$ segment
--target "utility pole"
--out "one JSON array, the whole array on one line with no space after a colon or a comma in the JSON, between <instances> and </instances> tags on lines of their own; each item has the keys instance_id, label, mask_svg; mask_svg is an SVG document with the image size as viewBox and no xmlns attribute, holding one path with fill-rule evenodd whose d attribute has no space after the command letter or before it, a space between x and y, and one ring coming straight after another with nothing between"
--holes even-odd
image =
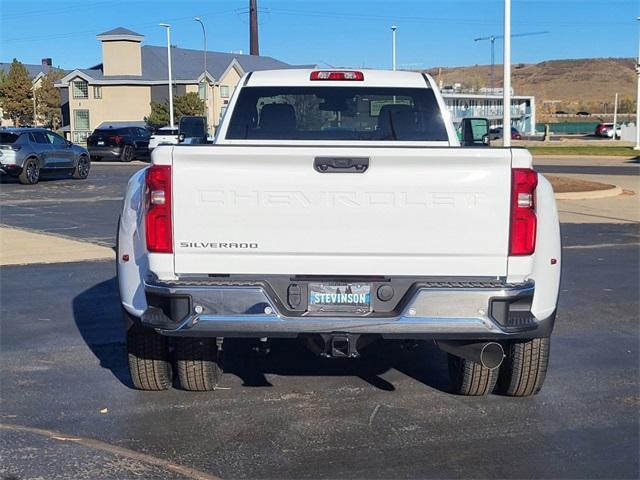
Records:
<instances>
[{"instance_id":1,"label":"utility pole","mask_svg":"<svg viewBox=\"0 0 640 480\"><path fill-rule=\"evenodd\" d=\"M258 28L257 0L250 0L249 12L250 18L250 55L259 56L259 51Z\"/></svg>"},{"instance_id":2,"label":"utility pole","mask_svg":"<svg viewBox=\"0 0 640 480\"><path fill-rule=\"evenodd\" d=\"M204 89L204 113L207 120L207 131L209 123L208 112L208 91L209 83L207 77L207 43L206 30L204 25L200 17L195 17L195 21L201 24L203 34L204 42L203 52L204 54L204 75L203 79Z\"/></svg>"},{"instance_id":3,"label":"utility pole","mask_svg":"<svg viewBox=\"0 0 640 480\"><path fill-rule=\"evenodd\" d=\"M637 63L636 67L637 79L637 86L636 109L636 143L634 147L636 151L640 150L640 33L639 35L639 47ZM636 20L640 22L640 15Z\"/></svg>"},{"instance_id":4,"label":"utility pole","mask_svg":"<svg viewBox=\"0 0 640 480\"><path fill-rule=\"evenodd\" d=\"M169 97L169 104L170 126L173 130L174 126L174 116L173 93L172 71L171 52L170 32L171 24L161 23L160 26L166 28L167 38L167 51L168 73Z\"/></svg>"},{"instance_id":5,"label":"utility pole","mask_svg":"<svg viewBox=\"0 0 640 480\"><path fill-rule=\"evenodd\" d=\"M396 72L396 32L397 28L396 24L391 26L392 36L392 70Z\"/></svg>"},{"instance_id":6,"label":"utility pole","mask_svg":"<svg viewBox=\"0 0 640 480\"><path fill-rule=\"evenodd\" d=\"M504 0L504 43L503 64L504 62L503 86L503 147L511 147L511 31L510 27L511 15L511 0Z\"/></svg>"},{"instance_id":7,"label":"utility pole","mask_svg":"<svg viewBox=\"0 0 640 480\"><path fill-rule=\"evenodd\" d=\"M612 140L615 141L616 137L617 124L617 120L618 100L618 93L616 93L615 96L614 108L613 125Z\"/></svg>"}]
</instances>

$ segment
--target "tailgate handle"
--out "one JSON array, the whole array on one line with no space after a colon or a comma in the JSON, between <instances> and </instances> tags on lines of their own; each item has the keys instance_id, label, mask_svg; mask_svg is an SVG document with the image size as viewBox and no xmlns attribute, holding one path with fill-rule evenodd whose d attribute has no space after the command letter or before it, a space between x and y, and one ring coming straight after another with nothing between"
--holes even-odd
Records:
<instances>
[{"instance_id":1,"label":"tailgate handle","mask_svg":"<svg viewBox=\"0 0 640 480\"><path fill-rule=\"evenodd\" d=\"M369 167L369 163L370 159L367 157L316 157L314 160L314 169L321 173L364 173Z\"/></svg>"}]
</instances>

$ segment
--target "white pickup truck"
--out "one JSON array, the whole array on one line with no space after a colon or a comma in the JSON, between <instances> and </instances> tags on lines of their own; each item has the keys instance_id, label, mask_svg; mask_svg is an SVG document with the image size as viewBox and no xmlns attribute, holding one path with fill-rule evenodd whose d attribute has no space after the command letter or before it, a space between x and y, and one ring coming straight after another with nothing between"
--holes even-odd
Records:
<instances>
[{"instance_id":1,"label":"white pickup truck","mask_svg":"<svg viewBox=\"0 0 640 480\"><path fill-rule=\"evenodd\" d=\"M127 331L128 358L134 386L150 391L170 388L175 370L180 387L189 390L213 390L219 380L222 342L229 337L299 338L326 357L352 357L386 339L431 340L448 353L452 392L477 396L496 391L504 395L527 396L538 392L544 381L559 289L561 249L557 211L551 185L532 169L532 157L525 148L488 148L488 122L478 119L463 122L461 142L433 79L415 72L291 70L249 72L240 81L212 145L158 146L153 153L151 166L135 174L129 181L120 222L117 259L119 287Z\"/></svg>"}]
</instances>

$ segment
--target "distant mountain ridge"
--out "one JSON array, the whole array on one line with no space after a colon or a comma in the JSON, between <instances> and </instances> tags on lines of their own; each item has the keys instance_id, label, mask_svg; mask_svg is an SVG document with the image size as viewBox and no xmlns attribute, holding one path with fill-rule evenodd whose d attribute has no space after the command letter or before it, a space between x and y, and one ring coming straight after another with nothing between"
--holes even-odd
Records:
<instances>
[{"instance_id":1,"label":"distant mountain ridge","mask_svg":"<svg viewBox=\"0 0 640 480\"><path fill-rule=\"evenodd\" d=\"M589 58L591 59L552 60L534 64L512 64L512 85L516 94L536 96L536 104L541 112L562 110L574 113L581 110L593 112L612 111L615 93L619 93L619 108L621 112L634 109L636 92L636 58ZM426 70L437 82L440 78L445 86L461 82L465 87L477 90L482 87L489 87L491 82L490 65L477 65L458 67L442 67L439 77L440 68L436 67ZM503 70L502 65L496 65L496 87L501 87Z\"/></svg>"}]
</instances>

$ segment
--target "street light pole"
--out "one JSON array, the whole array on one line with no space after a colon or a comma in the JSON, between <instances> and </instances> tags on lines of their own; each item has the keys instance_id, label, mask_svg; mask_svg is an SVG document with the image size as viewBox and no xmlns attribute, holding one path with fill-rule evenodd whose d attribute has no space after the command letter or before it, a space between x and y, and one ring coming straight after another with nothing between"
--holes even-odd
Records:
<instances>
[{"instance_id":1,"label":"street light pole","mask_svg":"<svg viewBox=\"0 0 640 480\"><path fill-rule=\"evenodd\" d=\"M397 28L396 24L391 26L392 36L392 70L396 72L396 32Z\"/></svg>"},{"instance_id":2,"label":"street light pole","mask_svg":"<svg viewBox=\"0 0 640 480\"><path fill-rule=\"evenodd\" d=\"M504 65L503 84L503 146L507 147L511 147L511 57L511 30L510 26L511 14L511 0L504 0L504 48L503 61Z\"/></svg>"},{"instance_id":3,"label":"street light pole","mask_svg":"<svg viewBox=\"0 0 640 480\"><path fill-rule=\"evenodd\" d=\"M169 96L169 104L170 126L173 130L174 126L174 117L173 94L172 69L171 56L170 30L171 24L161 23L160 26L166 28L167 38L167 50L168 72Z\"/></svg>"},{"instance_id":4,"label":"street light pole","mask_svg":"<svg viewBox=\"0 0 640 480\"><path fill-rule=\"evenodd\" d=\"M204 80L204 109L205 117L207 120L207 131L208 129L209 122L208 111L208 87L209 83L207 77L207 47L206 30L204 25L200 17L195 17L195 21L201 24L203 34L204 42Z\"/></svg>"},{"instance_id":5,"label":"street light pole","mask_svg":"<svg viewBox=\"0 0 640 480\"><path fill-rule=\"evenodd\" d=\"M637 86L636 109L636 143L634 147L636 151L640 150L640 32L639 34L639 47L637 63L636 67L637 79ZM640 23L640 16L636 18Z\"/></svg>"},{"instance_id":6,"label":"street light pole","mask_svg":"<svg viewBox=\"0 0 640 480\"><path fill-rule=\"evenodd\" d=\"M492 35L490 38L491 46L491 95L495 94L495 45L496 37Z\"/></svg>"},{"instance_id":7,"label":"street light pole","mask_svg":"<svg viewBox=\"0 0 640 480\"><path fill-rule=\"evenodd\" d=\"M613 129L612 140L614 141L616 140L617 124L617 120L618 100L618 93L616 93L615 96L614 107L613 126L612 131Z\"/></svg>"}]
</instances>

